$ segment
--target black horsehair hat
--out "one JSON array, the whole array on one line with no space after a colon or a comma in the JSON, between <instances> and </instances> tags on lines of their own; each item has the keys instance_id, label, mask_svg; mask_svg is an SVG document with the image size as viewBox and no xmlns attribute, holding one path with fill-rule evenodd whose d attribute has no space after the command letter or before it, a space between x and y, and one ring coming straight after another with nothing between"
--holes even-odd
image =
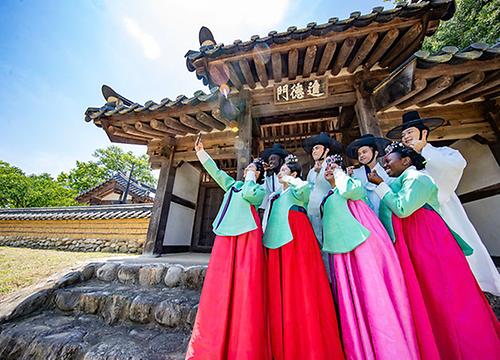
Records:
<instances>
[{"instance_id":1,"label":"black horsehair hat","mask_svg":"<svg viewBox=\"0 0 500 360\"><path fill-rule=\"evenodd\" d=\"M384 150L392 141L381 137L376 137L371 134L365 134L360 137L349 144L346 149L346 153L350 158L357 159L358 155L357 153L358 149L364 146L370 146L375 147L381 157L385 152Z\"/></svg>"},{"instance_id":2,"label":"black horsehair hat","mask_svg":"<svg viewBox=\"0 0 500 360\"><path fill-rule=\"evenodd\" d=\"M337 154L342 152L342 144L333 138L329 136L326 132L322 132L318 135L314 136L305 139L303 143L303 147L307 154L311 154L312 150L314 146L319 144L329 148L331 153Z\"/></svg>"},{"instance_id":3,"label":"black horsehair hat","mask_svg":"<svg viewBox=\"0 0 500 360\"><path fill-rule=\"evenodd\" d=\"M442 118L433 117L429 118L421 118L418 111L410 111L403 114L402 119L402 124L395 127L388 132L386 136L391 139L400 139L401 137L402 131L407 129L411 127L415 127L419 129L423 129L427 128L429 131L433 130L443 125L444 121Z\"/></svg>"},{"instance_id":4,"label":"black horsehair hat","mask_svg":"<svg viewBox=\"0 0 500 360\"><path fill-rule=\"evenodd\" d=\"M279 156L283 159L288 155L288 151L286 150L282 144L276 143L274 144L273 144L271 148L266 149L262 152L260 157L266 162L267 162L270 156L274 154Z\"/></svg>"}]
</instances>

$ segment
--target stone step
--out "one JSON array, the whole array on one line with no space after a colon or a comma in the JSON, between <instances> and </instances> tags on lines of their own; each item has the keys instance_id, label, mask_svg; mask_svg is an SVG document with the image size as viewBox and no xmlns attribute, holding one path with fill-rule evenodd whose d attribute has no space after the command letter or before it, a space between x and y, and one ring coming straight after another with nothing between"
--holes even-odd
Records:
<instances>
[{"instance_id":1,"label":"stone step","mask_svg":"<svg viewBox=\"0 0 500 360\"><path fill-rule=\"evenodd\" d=\"M172 329L163 327L134 324L130 327L126 324L110 325L97 316L88 314L72 315L67 315L55 310L45 310L39 314L0 325L0 359L41 360L145 360L183 359L190 335L188 330Z\"/></svg>"},{"instance_id":2,"label":"stone step","mask_svg":"<svg viewBox=\"0 0 500 360\"><path fill-rule=\"evenodd\" d=\"M107 263L101 263L89 264L85 270L90 275L102 281L109 282L117 282L128 285L136 285L144 287L183 287L201 290L206 272L207 266L194 266L186 267L176 264L151 264L117 263L109 262Z\"/></svg>"},{"instance_id":3,"label":"stone step","mask_svg":"<svg viewBox=\"0 0 500 360\"><path fill-rule=\"evenodd\" d=\"M155 324L166 327L190 329L194 322L200 295L200 291L181 287L167 288L169 287L146 288L136 284L123 284L119 282L106 282L96 279L92 279L86 282L73 286L57 289L52 296L52 302L58 310L69 313L83 313L99 315L109 325L120 323L129 322L144 324Z\"/></svg>"}]
</instances>

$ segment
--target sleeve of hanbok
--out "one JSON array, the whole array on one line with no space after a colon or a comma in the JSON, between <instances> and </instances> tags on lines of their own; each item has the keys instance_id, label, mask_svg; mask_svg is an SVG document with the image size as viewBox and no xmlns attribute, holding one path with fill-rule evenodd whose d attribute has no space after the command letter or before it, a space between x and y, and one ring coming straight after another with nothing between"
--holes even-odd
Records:
<instances>
[{"instance_id":1,"label":"sleeve of hanbok","mask_svg":"<svg viewBox=\"0 0 500 360\"><path fill-rule=\"evenodd\" d=\"M261 185L256 183L255 173L250 171L246 175L244 184L242 188L242 196L245 200L254 205L258 207L262 202L264 198L265 194L265 188Z\"/></svg>"},{"instance_id":2,"label":"sleeve of hanbok","mask_svg":"<svg viewBox=\"0 0 500 360\"><path fill-rule=\"evenodd\" d=\"M294 197L301 201L306 202L308 202L311 188L310 184L308 181L304 181L299 178L295 178L290 176L285 176L283 180L287 181L291 188L292 193Z\"/></svg>"},{"instance_id":3,"label":"sleeve of hanbok","mask_svg":"<svg viewBox=\"0 0 500 360\"><path fill-rule=\"evenodd\" d=\"M445 201L455 192L457 188L467 163L459 151L448 147L435 147L426 145L423 149L421 154L426 160L425 170L433 179L438 187L440 202Z\"/></svg>"},{"instance_id":4,"label":"sleeve of hanbok","mask_svg":"<svg viewBox=\"0 0 500 360\"><path fill-rule=\"evenodd\" d=\"M357 200L362 199L365 195L364 189L360 180L355 179L349 176L343 171L340 169L335 169L334 173L335 181L336 188L338 189L340 195L346 199Z\"/></svg>"},{"instance_id":5,"label":"sleeve of hanbok","mask_svg":"<svg viewBox=\"0 0 500 360\"><path fill-rule=\"evenodd\" d=\"M402 188L396 193L384 182L378 185L375 191L383 203L387 205L395 215L401 218L404 218L409 216L426 204L428 200L428 195L432 190L432 189L428 182L417 179L410 179L412 178L403 180Z\"/></svg>"},{"instance_id":6,"label":"sleeve of hanbok","mask_svg":"<svg viewBox=\"0 0 500 360\"><path fill-rule=\"evenodd\" d=\"M228 191L235 182L235 180L225 172L217 167L215 162L206 151L202 150L196 153L198 158L205 169L208 173L214 180L225 192Z\"/></svg>"}]
</instances>

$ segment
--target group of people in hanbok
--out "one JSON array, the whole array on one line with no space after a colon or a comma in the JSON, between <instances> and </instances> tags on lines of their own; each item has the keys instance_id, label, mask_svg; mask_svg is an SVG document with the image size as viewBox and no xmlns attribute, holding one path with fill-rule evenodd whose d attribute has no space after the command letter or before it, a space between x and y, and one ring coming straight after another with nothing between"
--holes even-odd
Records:
<instances>
[{"instance_id":1,"label":"group of people in hanbok","mask_svg":"<svg viewBox=\"0 0 500 360\"><path fill-rule=\"evenodd\" d=\"M281 144L274 144L246 167L243 181L237 181L217 167L199 141L195 146L198 158L207 172L225 192L221 207L212 227L216 236L187 353L186 359L273 359L277 360L334 359L500 359L500 325L482 291L500 295L500 277L486 250L454 192L466 163L458 151L445 147L435 147L427 142L428 133L443 123L442 119L420 117L416 110L404 114L402 123L386 135L396 142L366 134L349 144L343 153L341 144L325 133L305 139L303 149L313 157L314 166L305 177L297 156L288 153ZM359 168L345 167L345 155L360 164Z\"/></svg>"}]
</instances>

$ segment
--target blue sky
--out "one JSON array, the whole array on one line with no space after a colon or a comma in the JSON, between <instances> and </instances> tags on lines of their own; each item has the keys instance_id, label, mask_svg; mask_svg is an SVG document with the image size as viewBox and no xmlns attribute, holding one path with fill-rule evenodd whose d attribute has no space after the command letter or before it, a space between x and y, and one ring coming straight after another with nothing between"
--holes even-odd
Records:
<instances>
[{"instance_id":1,"label":"blue sky","mask_svg":"<svg viewBox=\"0 0 500 360\"><path fill-rule=\"evenodd\" d=\"M48 172L55 176L61 171L66 171L75 165L76 160L90 160L95 149L108 146L110 142L103 131L83 120L83 113L88 106L100 106L105 102L99 90L102 84L107 84L131 100L142 103L151 99L158 102L165 97L174 98L180 94L190 95L204 86L185 67L184 55L188 49L197 49L197 32L202 25L208 26L213 32L218 42L230 43L236 39L248 40L252 34L266 35L270 30L284 30L289 26L304 26L310 21L325 22L331 17L345 18L353 11L370 12L373 7L383 5L390 8L392 4L381 0L346 1L342 0L255 0L249 1L227 0L185 1L163 0L109 1L1 0L0 5L0 159L21 168L28 174ZM146 152L145 146L121 146L126 150L132 150L139 155Z\"/></svg>"}]
</instances>

